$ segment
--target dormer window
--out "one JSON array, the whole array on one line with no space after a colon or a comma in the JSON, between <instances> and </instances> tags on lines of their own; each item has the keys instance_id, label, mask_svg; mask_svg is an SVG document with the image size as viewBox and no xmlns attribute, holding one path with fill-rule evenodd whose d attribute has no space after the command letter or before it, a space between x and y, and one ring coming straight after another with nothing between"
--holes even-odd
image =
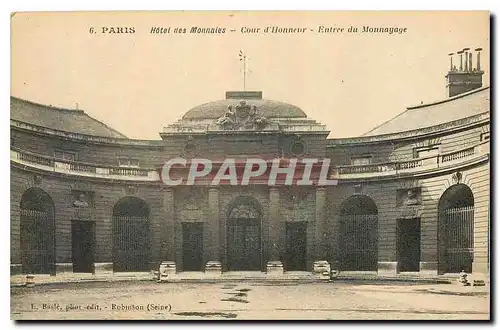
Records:
<instances>
[{"instance_id":1,"label":"dormer window","mask_svg":"<svg viewBox=\"0 0 500 330\"><path fill-rule=\"evenodd\" d=\"M434 157L438 155L439 155L439 145L431 145L433 146L420 147L414 148L413 151L414 158L421 158Z\"/></svg>"},{"instance_id":2,"label":"dormer window","mask_svg":"<svg viewBox=\"0 0 500 330\"><path fill-rule=\"evenodd\" d=\"M370 165L372 162L372 157L370 156L357 156L355 157L351 157L351 165L356 166L363 166Z\"/></svg>"},{"instance_id":3,"label":"dormer window","mask_svg":"<svg viewBox=\"0 0 500 330\"><path fill-rule=\"evenodd\" d=\"M76 153L74 152L62 150L58 150L54 151L54 158L58 160L69 161L75 161L76 159Z\"/></svg>"},{"instance_id":4,"label":"dormer window","mask_svg":"<svg viewBox=\"0 0 500 330\"><path fill-rule=\"evenodd\" d=\"M489 141L490 137L490 132L484 132L486 133L481 133L480 137L480 141L482 142L485 141Z\"/></svg>"},{"instance_id":5,"label":"dormer window","mask_svg":"<svg viewBox=\"0 0 500 330\"><path fill-rule=\"evenodd\" d=\"M119 166L122 167L126 167L139 168L139 161L138 159L128 158L119 158Z\"/></svg>"}]
</instances>

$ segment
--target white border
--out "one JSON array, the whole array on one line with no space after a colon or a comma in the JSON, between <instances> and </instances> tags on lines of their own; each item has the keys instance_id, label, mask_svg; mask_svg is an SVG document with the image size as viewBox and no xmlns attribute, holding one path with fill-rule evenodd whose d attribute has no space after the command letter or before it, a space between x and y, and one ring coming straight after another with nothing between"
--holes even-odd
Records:
<instances>
[{"instance_id":1,"label":"white border","mask_svg":"<svg viewBox=\"0 0 500 330\"><path fill-rule=\"evenodd\" d=\"M6 156L4 162L0 163L2 167L0 171L0 182L4 182L2 193L3 228L1 240L4 244L1 255L1 263L5 270L1 272L2 294L2 319L10 320L10 291L7 287L10 271L10 229L9 220L10 194L9 190L10 170L8 166L7 157L10 142L8 129L9 117L10 76L4 73L10 72L10 13L17 11L60 11L83 10L87 11L104 10L217 10L225 9L240 10L384 10L489 10L498 15L499 0L485 0L481 1L465 0L440 1L434 0L389 1L355 0L328 2L324 0L288 1L255 0L240 2L215 0L207 1L201 1L186 0L164 3L150 0L132 1L123 0L115 3L105 2L101 0L71 1L63 1L47 0L43 1L31 0L23 1L4 1L0 2L1 14L0 29L4 47L1 54L4 67L2 78L2 90L6 92L0 119L4 125L5 129L0 131L2 135L0 141ZM167 327L178 326L195 328L193 324L156 324L156 326ZM90 326L94 328L99 328L111 325L80 324L81 327ZM344 327L346 325L324 323L323 326ZM496 197L495 204L500 206L500 197ZM500 225L496 224L495 235L500 229ZM10 321L8 328L15 327L14 323ZM266 326L259 324L259 327L270 327L276 324ZM66 324L63 326L74 327L78 324L70 325ZM498 59L495 46L495 60ZM30 326L41 327L38 323ZM53 327L54 323L45 326ZM219 326L219 324L213 324L210 326ZM435 325L425 325L429 328ZM494 149L492 155L497 154ZM114 326L123 326L123 323ZM495 75L491 75L493 80ZM497 123L495 119L495 128Z\"/></svg>"}]
</instances>

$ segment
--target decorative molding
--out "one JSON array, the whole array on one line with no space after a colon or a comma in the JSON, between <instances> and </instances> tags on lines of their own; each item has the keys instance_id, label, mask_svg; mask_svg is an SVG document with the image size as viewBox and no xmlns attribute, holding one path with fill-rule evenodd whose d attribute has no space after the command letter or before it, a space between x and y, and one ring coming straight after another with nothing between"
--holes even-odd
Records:
<instances>
[{"instance_id":1,"label":"decorative molding","mask_svg":"<svg viewBox=\"0 0 500 330\"><path fill-rule=\"evenodd\" d=\"M218 127L222 130L235 130L246 129L261 130L265 128L269 125L269 120L265 117L258 115L258 110L256 105L248 105L245 100L241 100L236 106L228 105L228 111L224 115L217 119L216 123Z\"/></svg>"},{"instance_id":2,"label":"decorative molding","mask_svg":"<svg viewBox=\"0 0 500 330\"><path fill-rule=\"evenodd\" d=\"M71 190L70 196L71 198L71 207L82 209L92 207L94 206L94 193L90 191L76 190Z\"/></svg>"},{"instance_id":3,"label":"decorative molding","mask_svg":"<svg viewBox=\"0 0 500 330\"><path fill-rule=\"evenodd\" d=\"M436 138L431 138L419 141L416 143L414 145L415 148L429 148L440 144L441 142L441 138L439 137L434 137Z\"/></svg>"},{"instance_id":4,"label":"decorative molding","mask_svg":"<svg viewBox=\"0 0 500 330\"><path fill-rule=\"evenodd\" d=\"M71 190L82 191L86 191L88 192L93 191L91 183L78 181L71 184L70 187Z\"/></svg>"},{"instance_id":5,"label":"decorative molding","mask_svg":"<svg viewBox=\"0 0 500 330\"><path fill-rule=\"evenodd\" d=\"M191 187L187 187L181 192L179 201L180 203L181 209L186 210L199 210L203 209L203 205L205 201L203 190L198 188L198 189Z\"/></svg>"},{"instance_id":6,"label":"decorative molding","mask_svg":"<svg viewBox=\"0 0 500 330\"><path fill-rule=\"evenodd\" d=\"M421 218L422 213L422 209L420 207L416 206L417 207L406 207L401 209L398 213L398 219L406 219Z\"/></svg>"},{"instance_id":7,"label":"decorative molding","mask_svg":"<svg viewBox=\"0 0 500 330\"><path fill-rule=\"evenodd\" d=\"M135 196L136 195L138 191L138 187L134 185L128 185L124 187L123 188L125 195Z\"/></svg>"},{"instance_id":8,"label":"decorative molding","mask_svg":"<svg viewBox=\"0 0 500 330\"><path fill-rule=\"evenodd\" d=\"M481 133L489 133L490 131L490 125L482 125L480 129Z\"/></svg>"},{"instance_id":9,"label":"decorative molding","mask_svg":"<svg viewBox=\"0 0 500 330\"><path fill-rule=\"evenodd\" d=\"M31 185L39 187L42 183L43 180L41 175L37 174L34 174L32 180L33 180L33 184Z\"/></svg>"},{"instance_id":10,"label":"decorative molding","mask_svg":"<svg viewBox=\"0 0 500 330\"><path fill-rule=\"evenodd\" d=\"M421 184L419 181L419 180L413 178L413 179L399 181L398 184L398 189L406 189L406 190L414 188L418 188L422 185Z\"/></svg>"},{"instance_id":11,"label":"decorative molding","mask_svg":"<svg viewBox=\"0 0 500 330\"><path fill-rule=\"evenodd\" d=\"M421 188L419 187L412 187L410 188L398 189L396 193L396 204L399 208L400 206L408 208L409 207L413 207L417 205L421 205Z\"/></svg>"},{"instance_id":12,"label":"decorative molding","mask_svg":"<svg viewBox=\"0 0 500 330\"><path fill-rule=\"evenodd\" d=\"M192 135L190 135L187 137L187 141L185 144L183 149L183 153L184 157L191 158L196 157L198 153L199 147L198 143L195 140Z\"/></svg>"},{"instance_id":13,"label":"decorative molding","mask_svg":"<svg viewBox=\"0 0 500 330\"><path fill-rule=\"evenodd\" d=\"M456 184L462 183L463 176L462 172L459 171L455 172L452 176L452 181L455 185Z\"/></svg>"},{"instance_id":14,"label":"decorative molding","mask_svg":"<svg viewBox=\"0 0 500 330\"><path fill-rule=\"evenodd\" d=\"M353 191L354 189L353 195L362 195L364 194L364 190L365 190L363 185L359 184L355 184L354 186L353 184Z\"/></svg>"},{"instance_id":15,"label":"decorative molding","mask_svg":"<svg viewBox=\"0 0 500 330\"><path fill-rule=\"evenodd\" d=\"M301 156L307 153L308 146L306 142L305 141L301 139L300 135L295 135L294 138L289 145L289 153L295 156ZM300 149L295 149L298 148Z\"/></svg>"}]
</instances>

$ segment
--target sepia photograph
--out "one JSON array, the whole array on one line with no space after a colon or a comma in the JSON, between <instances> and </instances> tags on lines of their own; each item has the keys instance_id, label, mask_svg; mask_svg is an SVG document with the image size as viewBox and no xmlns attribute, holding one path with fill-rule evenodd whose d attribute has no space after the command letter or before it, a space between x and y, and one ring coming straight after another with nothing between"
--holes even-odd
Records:
<instances>
[{"instance_id":1,"label":"sepia photograph","mask_svg":"<svg viewBox=\"0 0 500 330\"><path fill-rule=\"evenodd\" d=\"M122 11L12 12L10 18L10 319L15 320L286 320L491 320L490 309L490 135L491 17L489 11L234 11Z\"/></svg>"}]
</instances>

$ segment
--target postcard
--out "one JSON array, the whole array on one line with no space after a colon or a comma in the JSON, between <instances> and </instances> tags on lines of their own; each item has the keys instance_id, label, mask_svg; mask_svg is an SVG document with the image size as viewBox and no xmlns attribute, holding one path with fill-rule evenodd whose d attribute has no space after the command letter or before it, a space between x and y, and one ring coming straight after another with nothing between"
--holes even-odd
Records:
<instances>
[{"instance_id":1,"label":"postcard","mask_svg":"<svg viewBox=\"0 0 500 330\"><path fill-rule=\"evenodd\" d=\"M105 11L101 12L16 12L11 15L10 176L10 264L11 320L490 320L490 12L482 11Z\"/></svg>"}]
</instances>

